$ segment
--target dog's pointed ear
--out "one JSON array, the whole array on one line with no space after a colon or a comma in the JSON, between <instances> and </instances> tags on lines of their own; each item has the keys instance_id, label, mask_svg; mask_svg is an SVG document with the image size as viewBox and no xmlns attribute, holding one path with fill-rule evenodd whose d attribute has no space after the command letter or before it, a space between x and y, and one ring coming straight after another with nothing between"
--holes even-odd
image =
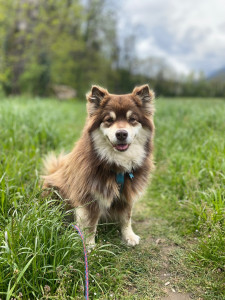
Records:
<instances>
[{"instance_id":1,"label":"dog's pointed ear","mask_svg":"<svg viewBox=\"0 0 225 300\"><path fill-rule=\"evenodd\" d=\"M101 87L94 85L93 84L91 91L85 96L87 96L87 100L92 103L95 103L97 106L101 104L100 103L106 95L107 93L108 95L108 91L105 89Z\"/></svg>"},{"instance_id":2,"label":"dog's pointed ear","mask_svg":"<svg viewBox=\"0 0 225 300\"><path fill-rule=\"evenodd\" d=\"M153 114L154 112L153 99L154 101L155 96L154 91L150 89L148 85L147 84L139 87L135 87L132 93L132 94L140 100L142 104L142 106L144 110L147 114Z\"/></svg>"},{"instance_id":3,"label":"dog's pointed ear","mask_svg":"<svg viewBox=\"0 0 225 300\"><path fill-rule=\"evenodd\" d=\"M107 90L99 86L93 85L91 91L85 95L88 101L88 111L91 116L94 112L94 111L98 109L101 103L105 96L109 94Z\"/></svg>"}]
</instances>

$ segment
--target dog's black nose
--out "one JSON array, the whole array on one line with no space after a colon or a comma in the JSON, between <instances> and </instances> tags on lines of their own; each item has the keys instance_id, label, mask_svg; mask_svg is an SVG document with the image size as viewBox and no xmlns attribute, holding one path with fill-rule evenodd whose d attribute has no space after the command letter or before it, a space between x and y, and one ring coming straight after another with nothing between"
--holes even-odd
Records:
<instances>
[{"instance_id":1,"label":"dog's black nose","mask_svg":"<svg viewBox=\"0 0 225 300\"><path fill-rule=\"evenodd\" d=\"M128 135L128 132L125 130L120 130L116 131L116 136L119 141L125 141Z\"/></svg>"}]
</instances>

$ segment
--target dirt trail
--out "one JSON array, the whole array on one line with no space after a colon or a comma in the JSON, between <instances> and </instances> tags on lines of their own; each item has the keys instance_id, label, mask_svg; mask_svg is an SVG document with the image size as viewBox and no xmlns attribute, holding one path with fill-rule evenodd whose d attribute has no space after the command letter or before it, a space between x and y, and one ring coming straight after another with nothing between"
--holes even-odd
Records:
<instances>
[{"instance_id":1,"label":"dirt trail","mask_svg":"<svg viewBox=\"0 0 225 300\"><path fill-rule=\"evenodd\" d=\"M160 277L164 285L163 286L163 291L165 292L166 296L162 297L161 300L187 300L191 299L189 294L185 293L177 292L175 288L170 285L172 284L174 279L172 274L167 272L168 268L168 262L170 254L175 250L176 246L168 246L162 243L160 248L160 252L162 261L162 267L160 273Z\"/></svg>"},{"instance_id":2,"label":"dirt trail","mask_svg":"<svg viewBox=\"0 0 225 300\"><path fill-rule=\"evenodd\" d=\"M172 244L168 237L163 235L163 230L157 237L157 233L154 232L155 225L160 227L160 223L165 220L154 219L153 221L146 212L150 211L149 210L143 201L136 204L134 216L134 223L137 233L142 236L141 244L144 249L149 252L149 245L156 245L159 251L158 256L156 261L158 265L158 270L155 275L158 279L160 283L159 287L165 295L156 299L163 300L192 300L189 294L180 291L176 285L176 278L180 272L171 272L169 264L174 251L176 251L179 246Z\"/></svg>"},{"instance_id":3,"label":"dirt trail","mask_svg":"<svg viewBox=\"0 0 225 300\"><path fill-rule=\"evenodd\" d=\"M177 292L173 293L168 291L165 292L168 294L166 297L161 298L161 300L187 300L191 299L188 294L176 293Z\"/></svg>"}]
</instances>

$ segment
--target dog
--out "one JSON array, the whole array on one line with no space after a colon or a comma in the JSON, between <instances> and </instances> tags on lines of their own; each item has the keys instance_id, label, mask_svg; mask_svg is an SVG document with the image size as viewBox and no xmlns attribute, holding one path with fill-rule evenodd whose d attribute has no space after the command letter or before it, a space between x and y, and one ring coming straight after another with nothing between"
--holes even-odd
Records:
<instances>
[{"instance_id":1,"label":"dog","mask_svg":"<svg viewBox=\"0 0 225 300\"><path fill-rule=\"evenodd\" d=\"M75 210L76 221L81 230L86 229L86 243L92 248L95 244L95 236L98 222L100 218L112 219L117 221L120 225L123 240L131 247L139 244L140 237L133 232L131 221L132 210L134 202L141 196L148 182L150 172L153 168L153 148L154 126L153 120L154 108L154 92L146 85L135 87L132 93L123 95L110 94L106 89L95 85L87 95L87 120L81 136L74 148L68 155L60 154L57 158L54 154L48 155L44 162L45 175L43 177L43 188L56 188L62 198L66 199Z\"/></svg>"}]
</instances>

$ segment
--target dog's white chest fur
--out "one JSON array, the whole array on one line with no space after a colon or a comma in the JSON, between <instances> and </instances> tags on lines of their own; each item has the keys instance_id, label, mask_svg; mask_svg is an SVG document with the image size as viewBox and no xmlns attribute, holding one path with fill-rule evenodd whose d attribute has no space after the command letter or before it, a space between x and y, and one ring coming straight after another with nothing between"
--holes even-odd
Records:
<instances>
[{"instance_id":1,"label":"dog's white chest fur","mask_svg":"<svg viewBox=\"0 0 225 300\"><path fill-rule=\"evenodd\" d=\"M105 215L110 208L112 204L113 200L113 198L104 198L101 194L95 193L94 198L97 200L101 214L101 215Z\"/></svg>"}]
</instances>

